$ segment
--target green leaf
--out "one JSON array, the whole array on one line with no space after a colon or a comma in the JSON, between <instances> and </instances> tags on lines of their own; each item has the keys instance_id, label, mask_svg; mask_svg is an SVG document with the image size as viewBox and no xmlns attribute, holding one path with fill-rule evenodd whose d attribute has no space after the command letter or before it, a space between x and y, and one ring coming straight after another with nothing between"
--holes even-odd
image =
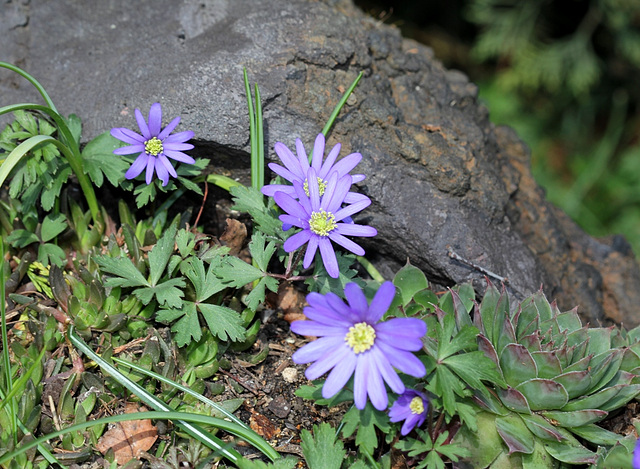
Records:
<instances>
[{"instance_id":1,"label":"green leaf","mask_svg":"<svg viewBox=\"0 0 640 469\"><path fill-rule=\"evenodd\" d=\"M60 267L66 264L66 255L64 251L58 246L53 244L48 243L46 244L41 244L38 249L38 261L45 265L54 264Z\"/></svg>"},{"instance_id":2,"label":"green leaf","mask_svg":"<svg viewBox=\"0 0 640 469\"><path fill-rule=\"evenodd\" d=\"M306 462L310 469L340 469L344 458L346 454L342 441L336 438L336 432L329 424L323 422L319 426L313 425L313 437L308 430L303 430L300 435L301 439L301 445L305 458Z\"/></svg>"},{"instance_id":3,"label":"green leaf","mask_svg":"<svg viewBox=\"0 0 640 469\"><path fill-rule=\"evenodd\" d=\"M531 454L534 449L534 437L518 415L513 413L506 416L500 416L496 417L496 428L501 437L509 449L509 454L516 452Z\"/></svg>"},{"instance_id":4,"label":"green leaf","mask_svg":"<svg viewBox=\"0 0 640 469\"><path fill-rule=\"evenodd\" d=\"M74 140L77 146L79 145L81 136L82 129L82 125L81 120L78 116L74 114L69 114L68 118L64 119Z\"/></svg>"},{"instance_id":5,"label":"green leaf","mask_svg":"<svg viewBox=\"0 0 640 469\"><path fill-rule=\"evenodd\" d=\"M245 330L241 316L235 311L227 307L203 303L199 303L198 308L205 319L212 334L218 337L222 340L241 341L245 339Z\"/></svg>"},{"instance_id":6,"label":"green leaf","mask_svg":"<svg viewBox=\"0 0 640 469\"><path fill-rule=\"evenodd\" d=\"M290 455L285 458L278 459L272 463L265 463L259 460L251 460L243 458L235 462L235 463L239 469L293 469L297 467L298 460Z\"/></svg>"},{"instance_id":7,"label":"green leaf","mask_svg":"<svg viewBox=\"0 0 640 469\"><path fill-rule=\"evenodd\" d=\"M400 290L402 299L403 306L406 306L413 298L416 293L429 287L425 274L421 270L407 262L408 263L397 272L393 280L394 285Z\"/></svg>"},{"instance_id":8,"label":"green leaf","mask_svg":"<svg viewBox=\"0 0 640 469\"><path fill-rule=\"evenodd\" d=\"M150 282L151 286L155 286L161 277L168 262L174 250L176 231L177 233L177 223L172 223L149 253L148 255L150 271Z\"/></svg>"},{"instance_id":9,"label":"green leaf","mask_svg":"<svg viewBox=\"0 0 640 469\"><path fill-rule=\"evenodd\" d=\"M261 270L234 256L227 256L221 260L220 265L216 270L216 275L229 287L240 288L247 284L259 279L265 275Z\"/></svg>"},{"instance_id":10,"label":"green leaf","mask_svg":"<svg viewBox=\"0 0 640 469\"><path fill-rule=\"evenodd\" d=\"M597 454L589 450L574 440L571 445L564 442L545 441L544 444L546 451L554 458L562 462L573 464L594 464L597 462L598 458Z\"/></svg>"},{"instance_id":11,"label":"green leaf","mask_svg":"<svg viewBox=\"0 0 640 469\"><path fill-rule=\"evenodd\" d=\"M443 401L443 406L446 412L450 415L455 415L456 405L456 395L464 397L472 393L465 386L463 381L459 378L446 366L442 365L437 365L434 377L428 385L428 389L433 390L434 394L441 397Z\"/></svg>"},{"instance_id":12,"label":"green leaf","mask_svg":"<svg viewBox=\"0 0 640 469\"><path fill-rule=\"evenodd\" d=\"M65 183L72 172L71 167L67 165L58 168L58 171L49 187L43 189L41 195L41 201L42 207L46 212L52 209L61 192L62 186Z\"/></svg>"},{"instance_id":13,"label":"green leaf","mask_svg":"<svg viewBox=\"0 0 640 469\"><path fill-rule=\"evenodd\" d=\"M67 224L66 219L64 215L60 213L56 215L52 214L47 215L44 219L42 223L41 232L41 237L43 242L47 242L51 240L57 236L61 233L67 228Z\"/></svg>"},{"instance_id":14,"label":"green leaf","mask_svg":"<svg viewBox=\"0 0 640 469\"><path fill-rule=\"evenodd\" d=\"M465 326L453 337L450 335L453 331L454 322L453 321L453 315L447 315L447 321L449 322L447 330L442 330L442 334L439 338L438 357L439 360L443 360L456 353L463 350L477 350L477 343L476 338L479 332L476 327L469 325Z\"/></svg>"},{"instance_id":15,"label":"green leaf","mask_svg":"<svg viewBox=\"0 0 640 469\"><path fill-rule=\"evenodd\" d=\"M341 403L349 401L353 401L353 392L345 387L332 397L328 399L322 398L322 388L325 380L318 380L313 382L313 386L303 385L295 391L295 395L304 399L314 401L314 405L326 405L332 407L336 406Z\"/></svg>"},{"instance_id":16,"label":"green leaf","mask_svg":"<svg viewBox=\"0 0 640 469\"><path fill-rule=\"evenodd\" d=\"M339 270L339 278L334 278L330 277L321 261L315 262L315 266L313 275L305 281L310 291L314 291L323 294L330 292L334 292L340 296L344 296L343 292L346 285L351 282L355 282L362 287L364 283L359 279L354 277L358 272L350 267L356 262L355 256L351 254L344 254L341 252L336 252L336 256Z\"/></svg>"},{"instance_id":17,"label":"green leaf","mask_svg":"<svg viewBox=\"0 0 640 469\"><path fill-rule=\"evenodd\" d=\"M378 411L368 401L363 411L353 407L344 415L343 420L344 425L343 430L343 435L347 437L351 436L357 428L356 439L356 445L366 450L369 454L373 454L373 452L378 445L378 441L375 426L384 434L388 433L391 428L386 412Z\"/></svg>"},{"instance_id":18,"label":"green leaf","mask_svg":"<svg viewBox=\"0 0 640 469\"><path fill-rule=\"evenodd\" d=\"M215 265L211 264L205 274L204 264L202 260L196 257L190 257L183 265L182 269L184 274L188 277L194 287L196 300L198 302L203 302L207 300L215 294L227 288L215 274Z\"/></svg>"},{"instance_id":19,"label":"green leaf","mask_svg":"<svg viewBox=\"0 0 640 469\"><path fill-rule=\"evenodd\" d=\"M174 338L178 346L182 347L189 344L193 340L198 341L202 336L198 315L195 303L191 302L185 301L180 310L174 309L162 310L158 311L156 318L159 322L170 323L181 317L172 327L171 330L176 333Z\"/></svg>"},{"instance_id":20,"label":"green leaf","mask_svg":"<svg viewBox=\"0 0 640 469\"><path fill-rule=\"evenodd\" d=\"M441 362L448 367L468 384L471 388L476 389L482 392L487 388L482 381L488 381L497 386L506 386L494 362L481 352L477 351L450 356Z\"/></svg>"},{"instance_id":21,"label":"green leaf","mask_svg":"<svg viewBox=\"0 0 640 469\"><path fill-rule=\"evenodd\" d=\"M101 255L94 258L96 262L100 267L102 271L117 276L109 278L105 281L105 286L116 287L129 287L146 286L150 285L148 282L128 257L121 257L113 258Z\"/></svg>"},{"instance_id":22,"label":"green leaf","mask_svg":"<svg viewBox=\"0 0 640 469\"><path fill-rule=\"evenodd\" d=\"M137 186L134 191L134 195L136 196L136 204L139 209L143 207L148 204L152 200L154 200L157 192L155 183L153 180L151 184L142 183Z\"/></svg>"},{"instance_id":23,"label":"green leaf","mask_svg":"<svg viewBox=\"0 0 640 469\"><path fill-rule=\"evenodd\" d=\"M8 244L14 246L18 248L22 248L29 245L33 243L37 243L40 241L36 234L35 234L23 229L17 229L12 232L7 236L6 241Z\"/></svg>"},{"instance_id":24,"label":"green leaf","mask_svg":"<svg viewBox=\"0 0 640 469\"><path fill-rule=\"evenodd\" d=\"M235 205L231 209L248 213L252 216L253 220L266 235L284 239L290 235L282 231L282 223L279 219L275 211L266 207L263 194L258 190L252 187L237 186L229 188Z\"/></svg>"},{"instance_id":25,"label":"green leaf","mask_svg":"<svg viewBox=\"0 0 640 469\"><path fill-rule=\"evenodd\" d=\"M266 272L268 267L269 262L276 250L275 242L271 241L265 247L266 237L263 233L259 231L253 234L252 239L249 245L250 252L253 259L261 271Z\"/></svg>"},{"instance_id":26,"label":"green leaf","mask_svg":"<svg viewBox=\"0 0 640 469\"><path fill-rule=\"evenodd\" d=\"M183 302L182 300L184 293L180 288L184 287L185 283L183 278L174 278L166 281L155 286L150 286L137 289L132 292L136 297L140 299L142 303L146 305L150 303L155 295L155 297L160 305L172 308L177 308L181 306Z\"/></svg>"},{"instance_id":27,"label":"green leaf","mask_svg":"<svg viewBox=\"0 0 640 469\"><path fill-rule=\"evenodd\" d=\"M278 280L272 277L266 276L261 278L257 285L254 286L251 292L247 296L244 301L248 308L255 311L260 303L264 301L266 294L265 286L271 291L277 293L279 285Z\"/></svg>"}]
</instances>

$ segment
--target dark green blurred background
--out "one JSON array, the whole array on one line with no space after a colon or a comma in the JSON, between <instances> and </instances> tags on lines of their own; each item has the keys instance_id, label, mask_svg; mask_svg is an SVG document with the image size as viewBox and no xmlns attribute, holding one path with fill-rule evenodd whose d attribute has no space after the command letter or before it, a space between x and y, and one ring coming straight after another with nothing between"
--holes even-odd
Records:
<instances>
[{"instance_id":1,"label":"dark green blurred background","mask_svg":"<svg viewBox=\"0 0 640 469\"><path fill-rule=\"evenodd\" d=\"M462 70L479 86L481 99L488 105L493 123L512 125L531 149L533 172L538 182L546 189L548 198L564 210L587 231L596 237L620 232L631 243L638 257L640 253L640 121L637 110L640 99L640 0L397 0L355 0L360 7L382 22L398 26L404 35L430 46L446 67Z\"/></svg>"}]
</instances>

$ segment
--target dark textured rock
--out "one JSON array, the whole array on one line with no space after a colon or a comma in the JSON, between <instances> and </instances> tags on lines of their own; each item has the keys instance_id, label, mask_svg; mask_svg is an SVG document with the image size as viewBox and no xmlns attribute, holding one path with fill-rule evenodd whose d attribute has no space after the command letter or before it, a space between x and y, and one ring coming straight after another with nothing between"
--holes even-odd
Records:
<instances>
[{"instance_id":1,"label":"dark textured rock","mask_svg":"<svg viewBox=\"0 0 640 469\"><path fill-rule=\"evenodd\" d=\"M508 291L518 298L541 287L565 309L578 305L583 316L593 324L611 321L640 324L640 273L630 248L622 239L598 240L591 238L548 202L530 174L528 150L511 130L492 126L486 109L478 102L476 87L460 72L446 70L426 47L402 38L397 30L365 16L348 1L146 0L131 4L122 0L94 2L89 9L84 3L70 0L33 0L29 3L10 1L13 16L0 22L7 31L0 37L9 57L41 80L63 114L76 113L83 119L85 140L116 126L133 126L133 108L147 109L153 102L160 101L167 115L182 115L182 128L196 131L197 154L212 158L212 168L248 174L248 122L242 78L243 66L261 87L268 149L278 140L292 147L297 136L310 146L343 92L362 69L365 74L350 104L342 111L328 142L343 142L343 154L357 150L365 156L358 169L369 177L359 186L374 202L361 218L379 229L379 236L363 243L377 266L387 278L408 259L425 270L431 280L444 286L472 279L482 292L483 273L448 256L449 247L461 256L509 280ZM0 80L3 105L37 98L27 83L2 70Z\"/></svg>"}]
</instances>

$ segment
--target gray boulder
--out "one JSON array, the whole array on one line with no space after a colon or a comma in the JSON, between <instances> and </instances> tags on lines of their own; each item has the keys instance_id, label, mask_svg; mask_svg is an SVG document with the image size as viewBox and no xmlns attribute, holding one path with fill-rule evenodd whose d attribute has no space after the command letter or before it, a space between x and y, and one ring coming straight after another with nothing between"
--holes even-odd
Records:
<instances>
[{"instance_id":1,"label":"gray boulder","mask_svg":"<svg viewBox=\"0 0 640 469\"><path fill-rule=\"evenodd\" d=\"M211 171L224 170L246 178L248 170L248 121L242 75L245 66L252 82L258 82L263 100L268 157L274 158L273 145L278 140L292 147L299 136L309 148L342 94L361 70L365 75L329 135L329 145L341 141L344 154L357 151L365 156L357 169L369 177L358 187L374 201L359 219L378 228L379 236L363 241L369 257L388 279L408 260L424 270L433 283L443 287L471 280L482 293L486 272L458 259L465 259L500 277L508 279L507 289L516 299L540 288L564 310L576 305L590 324L623 322L628 326L640 325L640 269L628 244L620 237L596 240L587 235L548 201L531 176L528 149L509 128L492 126L487 109L477 100L477 88L461 73L443 68L427 47L401 37L398 30L366 16L349 1L278 0L155 0L86 2L70 0L5 0L0 19L0 46L7 60L26 69L42 82L62 114L78 113L84 124L85 141L115 126L134 127L133 108L140 107L145 113L153 102L161 101L166 117L183 116L180 128L196 131L196 155L211 157ZM27 82L3 69L0 73L1 105L40 100Z\"/></svg>"}]
</instances>

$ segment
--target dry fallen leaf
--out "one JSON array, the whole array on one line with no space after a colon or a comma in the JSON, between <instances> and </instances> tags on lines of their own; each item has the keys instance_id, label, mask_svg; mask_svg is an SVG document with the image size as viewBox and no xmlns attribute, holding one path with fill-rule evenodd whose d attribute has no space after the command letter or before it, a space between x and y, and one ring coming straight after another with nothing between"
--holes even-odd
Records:
<instances>
[{"instance_id":1,"label":"dry fallen leaf","mask_svg":"<svg viewBox=\"0 0 640 469\"><path fill-rule=\"evenodd\" d=\"M140 452L149 450L153 445L157 439L157 430L155 426L148 420L135 420L118 422L99 439L96 449L104 455L109 449L113 449L115 455L115 459L118 465L124 465L130 460L137 457ZM138 408L137 404L133 403L127 403L125 407L125 413L133 413L148 410L143 407Z\"/></svg>"},{"instance_id":2,"label":"dry fallen leaf","mask_svg":"<svg viewBox=\"0 0 640 469\"><path fill-rule=\"evenodd\" d=\"M237 255L243 247L247 234L247 228L243 223L235 219L227 218L226 221L227 226L223 234L219 238L230 250L230 255Z\"/></svg>"},{"instance_id":3,"label":"dry fallen leaf","mask_svg":"<svg viewBox=\"0 0 640 469\"><path fill-rule=\"evenodd\" d=\"M280 433L280 429L275 426L268 418L250 408L251 413L250 420L250 428L260 435L262 437L268 440L270 440Z\"/></svg>"}]
</instances>

